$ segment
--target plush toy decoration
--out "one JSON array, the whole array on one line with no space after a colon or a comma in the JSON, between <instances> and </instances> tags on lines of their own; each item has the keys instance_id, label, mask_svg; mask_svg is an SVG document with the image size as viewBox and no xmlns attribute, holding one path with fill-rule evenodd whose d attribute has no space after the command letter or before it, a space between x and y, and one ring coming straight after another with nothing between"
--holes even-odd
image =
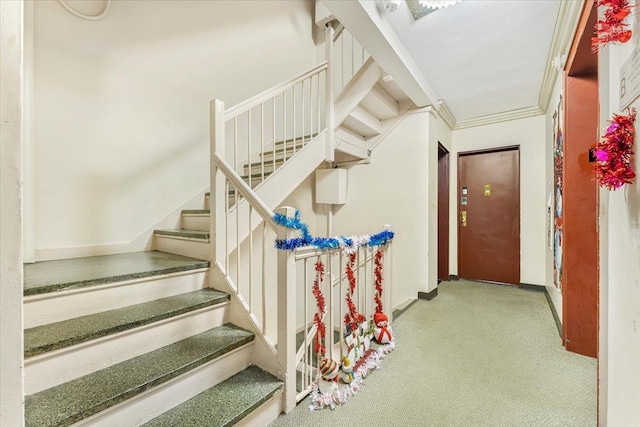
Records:
<instances>
[{"instance_id":1,"label":"plush toy decoration","mask_svg":"<svg viewBox=\"0 0 640 427\"><path fill-rule=\"evenodd\" d=\"M343 361L341 369L342 370L341 377L342 381L347 384L350 384L354 379L353 367L348 357L344 356L343 355L342 361Z\"/></svg>"},{"instance_id":2,"label":"plush toy decoration","mask_svg":"<svg viewBox=\"0 0 640 427\"><path fill-rule=\"evenodd\" d=\"M384 313L378 312L374 314L374 322L376 326L374 329L374 337L377 342L381 344L386 344L393 341L392 330L388 323L388 317Z\"/></svg>"},{"instance_id":3,"label":"plush toy decoration","mask_svg":"<svg viewBox=\"0 0 640 427\"><path fill-rule=\"evenodd\" d=\"M340 366L335 360L327 358L321 358L319 366L321 377L318 386L321 393L333 393L337 389L339 377L338 377Z\"/></svg>"}]
</instances>

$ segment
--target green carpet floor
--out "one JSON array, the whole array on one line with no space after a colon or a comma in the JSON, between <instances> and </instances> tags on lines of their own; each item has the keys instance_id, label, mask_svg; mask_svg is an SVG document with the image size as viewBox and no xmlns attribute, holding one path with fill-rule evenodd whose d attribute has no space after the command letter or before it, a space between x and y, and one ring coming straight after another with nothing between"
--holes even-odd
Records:
<instances>
[{"instance_id":1,"label":"green carpet floor","mask_svg":"<svg viewBox=\"0 0 640 427\"><path fill-rule=\"evenodd\" d=\"M543 293L522 290L511 287L463 281L441 283L438 298L428 302L421 299L393 323L397 348L382 361L382 369L369 375L359 393L334 410L308 411L309 399L305 399L289 415L281 415L271 426L444 426L536 426L545 427L596 426L596 360L564 351L553 318Z\"/></svg>"}]
</instances>

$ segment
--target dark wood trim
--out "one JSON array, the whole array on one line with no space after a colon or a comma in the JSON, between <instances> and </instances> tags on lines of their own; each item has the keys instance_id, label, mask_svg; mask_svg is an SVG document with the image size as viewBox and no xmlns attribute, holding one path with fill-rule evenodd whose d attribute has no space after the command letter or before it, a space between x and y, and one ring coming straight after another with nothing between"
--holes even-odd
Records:
<instances>
[{"instance_id":1,"label":"dark wood trim","mask_svg":"<svg viewBox=\"0 0 640 427\"><path fill-rule=\"evenodd\" d=\"M428 292L418 292L418 299L425 299L429 301L433 300L438 294L438 288L437 288L432 291L427 293Z\"/></svg>"},{"instance_id":2,"label":"dark wood trim","mask_svg":"<svg viewBox=\"0 0 640 427\"><path fill-rule=\"evenodd\" d=\"M458 281L460 280L459 276L455 275L449 275L449 280L452 281Z\"/></svg>"},{"instance_id":3,"label":"dark wood trim","mask_svg":"<svg viewBox=\"0 0 640 427\"><path fill-rule=\"evenodd\" d=\"M402 309L398 309L394 310L392 314L392 318L394 321L396 320L412 306L419 300L416 300L418 299L414 300Z\"/></svg>"},{"instance_id":4,"label":"dark wood trim","mask_svg":"<svg viewBox=\"0 0 640 427\"><path fill-rule=\"evenodd\" d=\"M525 283L520 283L520 289L531 291L542 292L546 292L546 287L542 285L531 284Z\"/></svg>"},{"instance_id":5,"label":"dark wood trim","mask_svg":"<svg viewBox=\"0 0 640 427\"><path fill-rule=\"evenodd\" d=\"M546 287L544 293L549 306L553 316L558 332L559 335L562 341L562 323L559 318L558 314L553 303L549 294L546 290Z\"/></svg>"},{"instance_id":6,"label":"dark wood trim","mask_svg":"<svg viewBox=\"0 0 640 427\"><path fill-rule=\"evenodd\" d=\"M464 151L458 152L458 157L463 156L479 154L483 154L497 152L520 150L520 145L512 145L510 146L494 147L485 149L481 149L468 151Z\"/></svg>"}]
</instances>

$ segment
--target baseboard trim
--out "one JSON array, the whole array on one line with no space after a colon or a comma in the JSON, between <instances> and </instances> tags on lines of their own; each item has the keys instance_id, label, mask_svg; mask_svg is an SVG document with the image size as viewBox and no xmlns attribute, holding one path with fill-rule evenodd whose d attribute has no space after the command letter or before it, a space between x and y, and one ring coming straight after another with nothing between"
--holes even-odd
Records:
<instances>
[{"instance_id":1,"label":"baseboard trim","mask_svg":"<svg viewBox=\"0 0 640 427\"><path fill-rule=\"evenodd\" d=\"M459 281L460 279L458 275L449 275L449 280L452 281Z\"/></svg>"},{"instance_id":2,"label":"baseboard trim","mask_svg":"<svg viewBox=\"0 0 640 427\"><path fill-rule=\"evenodd\" d=\"M433 300L438 294L438 288L437 288L430 292L418 292L418 299L425 299L429 301Z\"/></svg>"},{"instance_id":3,"label":"baseboard trim","mask_svg":"<svg viewBox=\"0 0 640 427\"><path fill-rule=\"evenodd\" d=\"M525 290L539 292L546 292L546 287L541 285L532 284L524 283L520 283L520 289Z\"/></svg>"},{"instance_id":4,"label":"baseboard trim","mask_svg":"<svg viewBox=\"0 0 640 427\"><path fill-rule=\"evenodd\" d=\"M403 306L405 307L394 309L392 313L392 320L395 321L413 305L417 302L417 299L413 299L407 304Z\"/></svg>"},{"instance_id":5,"label":"baseboard trim","mask_svg":"<svg viewBox=\"0 0 640 427\"><path fill-rule=\"evenodd\" d=\"M544 290L545 297L547 301L553 316L560 337L562 338L562 324L560 320L557 312L549 294L545 286L545 292Z\"/></svg>"}]
</instances>

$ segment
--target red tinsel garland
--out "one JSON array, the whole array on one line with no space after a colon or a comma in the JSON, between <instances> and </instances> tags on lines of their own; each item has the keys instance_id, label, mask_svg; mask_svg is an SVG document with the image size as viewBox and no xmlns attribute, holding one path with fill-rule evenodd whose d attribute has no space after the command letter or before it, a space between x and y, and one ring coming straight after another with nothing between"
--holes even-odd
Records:
<instances>
[{"instance_id":1,"label":"red tinsel garland","mask_svg":"<svg viewBox=\"0 0 640 427\"><path fill-rule=\"evenodd\" d=\"M614 114L613 118L608 126L602 141L597 144L595 148L595 152L596 162L594 168L599 185L610 190L615 190L623 185L632 183L636 175L633 167L631 163L631 159L635 135L635 125L636 112L635 108L630 108L627 115L620 115Z\"/></svg>"},{"instance_id":2,"label":"red tinsel garland","mask_svg":"<svg viewBox=\"0 0 640 427\"><path fill-rule=\"evenodd\" d=\"M326 313L326 304L324 296L321 289L321 285L324 280L324 266L321 260L319 258L315 265L316 277L314 280L312 288L312 292L316 300L316 305L318 310L314 315L314 322L317 327L317 331L314 340L314 349L317 354L321 356L324 356L326 352L326 348L323 343L326 332L326 326L324 323L323 319Z\"/></svg>"},{"instance_id":3,"label":"red tinsel garland","mask_svg":"<svg viewBox=\"0 0 640 427\"><path fill-rule=\"evenodd\" d=\"M624 21L627 16L631 13L631 7L628 0L598 0L596 4L599 6L606 7L604 17L598 20L596 26L596 32L594 37L592 37L592 50L595 54L599 48L611 42L617 42L624 43L630 40L632 36L632 32Z\"/></svg>"},{"instance_id":4,"label":"red tinsel garland","mask_svg":"<svg viewBox=\"0 0 640 427\"><path fill-rule=\"evenodd\" d=\"M352 330L356 329L360 323L367 319L365 316L358 312L352 298L356 285L356 279L353 268L355 266L356 258L356 253L351 253L349 256L349 260L346 264L346 273L349 284L346 295L346 302L348 311L345 315L344 321L345 325L350 325Z\"/></svg>"},{"instance_id":5,"label":"red tinsel garland","mask_svg":"<svg viewBox=\"0 0 640 427\"><path fill-rule=\"evenodd\" d=\"M374 285L376 292L374 299L376 306L375 312L380 314L383 310L382 299L383 288L382 287L382 262L383 254L382 250L378 250L375 255L374 262L375 266L374 273L375 278Z\"/></svg>"}]
</instances>

